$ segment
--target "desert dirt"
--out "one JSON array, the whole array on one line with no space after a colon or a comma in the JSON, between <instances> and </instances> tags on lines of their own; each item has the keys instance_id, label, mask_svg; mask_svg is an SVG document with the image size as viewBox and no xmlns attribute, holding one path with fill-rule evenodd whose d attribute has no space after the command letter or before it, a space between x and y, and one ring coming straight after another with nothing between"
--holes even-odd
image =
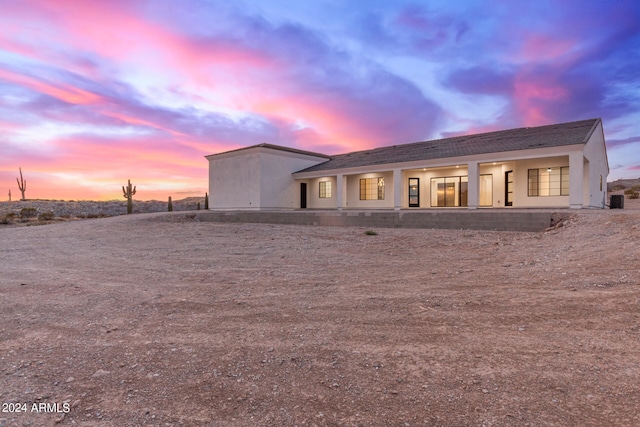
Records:
<instances>
[{"instance_id":1,"label":"desert dirt","mask_svg":"<svg viewBox=\"0 0 640 427\"><path fill-rule=\"evenodd\" d=\"M0 426L566 426L639 426L640 422L640 281L639 271L640 205L625 201L625 210L575 211L561 228L536 233L454 230L376 229L377 235L365 235L365 229L254 224L222 224L199 221L199 214L180 212L130 215L29 227L0 227Z\"/></svg>"}]
</instances>

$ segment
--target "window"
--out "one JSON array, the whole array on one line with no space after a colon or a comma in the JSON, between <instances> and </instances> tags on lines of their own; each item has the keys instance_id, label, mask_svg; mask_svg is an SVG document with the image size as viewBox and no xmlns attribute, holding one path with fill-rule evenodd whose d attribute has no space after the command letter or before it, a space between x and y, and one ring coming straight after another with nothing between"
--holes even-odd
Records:
<instances>
[{"instance_id":1,"label":"window","mask_svg":"<svg viewBox=\"0 0 640 427\"><path fill-rule=\"evenodd\" d=\"M385 186L384 177L378 177L374 178L368 178L360 179L360 200L384 200L384 188Z\"/></svg>"},{"instance_id":2,"label":"window","mask_svg":"<svg viewBox=\"0 0 640 427\"><path fill-rule=\"evenodd\" d=\"M528 197L549 196L565 196L569 195L569 166L564 167L551 167L544 169L528 169Z\"/></svg>"},{"instance_id":3,"label":"window","mask_svg":"<svg viewBox=\"0 0 640 427\"><path fill-rule=\"evenodd\" d=\"M408 192L409 198L409 207L420 207L420 202L419 198L420 194L420 187L419 178L409 178L408 182L409 184Z\"/></svg>"},{"instance_id":4,"label":"window","mask_svg":"<svg viewBox=\"0 0 640 427\"><path fill-rule=\"evenodd\" d=\"M480 175L479 190L479 206L493 206L493 199L492 190L493 186L492 181L493 175L489 174Z\"/></svg>"},{"instance_id":5,"label":"window","mask_svg":"<svg viewBox=\"0 0 640 427\"><path fill-rule=\"evenodd\" d=\"M467 206L468 190L468 176L456 176L454 177L440 177L431 179L431 207L452 207Z\"/></svg>"},{"instance_id":6,"label":"window","mask_svg":"<svg viewBox=\"0 0 640 427\"><path fill-rule=\"evenodd\" d=\"M331 181L321 181L323 182L319 182L319 198L331 198L332 196L332 185Z\"/></svg>"}]
</instances>

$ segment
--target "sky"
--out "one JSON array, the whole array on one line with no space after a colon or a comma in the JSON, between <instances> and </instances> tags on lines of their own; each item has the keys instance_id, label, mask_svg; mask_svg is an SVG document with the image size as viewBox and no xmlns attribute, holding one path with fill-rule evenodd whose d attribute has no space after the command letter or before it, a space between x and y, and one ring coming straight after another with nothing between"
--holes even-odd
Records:
<instances>
[{"instance_id":1,"label":"sky","mask_svg":"<svg viewBox=\"0 0 640 427\"><path fill-rule=\"evenodd\" d=\"M143 200L205 196L209 166L204 156L260 143L269 143L328 154L333 154L458 135L602 117L611 172L608 180L640 177L640 0L494 0L437 0L423 1L387 0L245 1L187 0L0 0L0 201L21 197L16 180L22 167L28 199L100 200L123 199L121 187L130 179L137 188L136 199Z\"/></svg>"}]
</instances>

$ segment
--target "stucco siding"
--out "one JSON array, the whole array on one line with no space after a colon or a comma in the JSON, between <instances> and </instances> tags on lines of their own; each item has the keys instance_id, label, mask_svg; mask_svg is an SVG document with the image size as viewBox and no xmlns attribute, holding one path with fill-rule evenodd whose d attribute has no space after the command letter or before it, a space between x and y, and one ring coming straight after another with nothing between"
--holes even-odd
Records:
<instances>
[{"instance_id":1,"label":"stucco siding","mask_svg":"<svg viewBox=\"0 0 640 427\"><path fill-rule=\"evenodd\" d=\"M600 123L588 140L584 149L584 156L588 161L588 174L586 178L588 183L585 194L585 204L590 207L603 208L605 205L607 197L607 188L606 184L609 171L602 124Z\"/></svg>"},{"instance_id":2,"label":"stucco siding","mask_svg":"<svg viewBox=\"0 0 640 427\"><path fill-rule=\"evenodd\" d=\"M538 208L565 208L569 207L569 196L528 196L528 173L529 169L545 169L549 167L562 167L569 166L569 156L559 156L557 157L551 157L516 161L514 169L514 188L515 186L513 207Z\"/></svg>"},{"instance_id":3,"label":"stucco siding","mask_svg":"<svg viewBox=\"0 0 640 427\"><path fill-rule=\"evenodd\" d=\"M209 170L210 209L294 209L300 207L300 197L299 186L293 178L292 173L298 170L320 163L326 159L304 154L272 149L264 147L257 147L249 149L209 156Z\"/></svg>"},{"instance_id":4,"label":"stucco siding","mask_svg":"<svg viewBox=\"0 0 640 427\"><path fill-rule=\"evenodd\" d=\"M346 176L347 182L347 208L372 208L376 209L385 208L393 208L393 171L386 171L388 172L369 173ZM360 179L371 178L377 178L379 177L383 177L385 181L385 195L383 200L360 200Z\"/></svg>"},{"instance_id":5,"label":"stucco siding","mask_svg":"<svg viewBox=\"0 0 640 427\"><path fill-rule=\"evenodd\" d=\"M506 171L513 171L512 208L564 208L603 207L606 200L606 180L609 172L602 123L598 118L584 121L563 124L496 132L492 141L493 133L448 140L452 147L443 145L443 140L417 143L351 153L330 158L321 154L267 144L258 145L208 156L211 209L298 209L304 204L309 209L394 209L409 208L409 178L420 179L419 208L450 206L473 209L487 207L506 207ZM367 183L372 200L360 200L360 180L366 178L384 178L384 197L378 200L373 181ZM539 195L529 194L529 173L530 169L539 169L535 180ZM320 197L321 182L330 183L330 196L326 185L322 187L326 197ZM301 188L306 188L305 204L301 200ZM476 146L475 140L488 144L489 148ZM438 147L446 151L438 154L430 150ZM447 179L463 176L468 178L463 180ZM446 178L432 183L433 178ZM439 192L432 198L432 190Z\"/></svg>"},{"instance_id":6,"label":"stucco siding","mask_svg":"<svg viewBox=\"0 0 640 427\"><path fill-rule=\"evenodd\" d=\"M324 177L320 178L312 179L301 181L302 182L306 182L308 186L307 193L308 191L308 207L312 209L335 209L337 206L337 182L336 177ZM320 198L320 182L329 182L331 196L329 197Z\"/></svg>"},{"instance_id":7,"label":"stucco siding","mask_svg":"<svg viewBox=\"0 0 640 427\"><path fill-rule=\"evenodd\" d=\"M246 153L240 156L226 156L209 160L209 209L258 209L260 205L260 162L258 153Z\"/></svg>"}]
</instances>

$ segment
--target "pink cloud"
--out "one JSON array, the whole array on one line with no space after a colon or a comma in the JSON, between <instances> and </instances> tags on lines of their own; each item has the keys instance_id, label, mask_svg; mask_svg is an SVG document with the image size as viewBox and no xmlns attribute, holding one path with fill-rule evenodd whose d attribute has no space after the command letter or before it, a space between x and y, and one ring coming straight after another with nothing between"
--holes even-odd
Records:
<instances>
[{"instance_id":1,"label":"pink cloud","mask_svg":"<svg viewBox=\"0 0 640 427\"><path fill-rule=\"evenodd\" d=\"M535 70L523 69L515 74L514 83L513 102L520 115L525 126L534 126L548 123L554 119L548 116L549 112L544 109L549 104L562 102L567 98L568 93L565 87L555 81L555 73L551 70L547 69L545 74L537 74Z\"/></svg>"},{"instance_id":2,"label":"pink cloud","mask_svg":"<svg viewBox=\"0 0 640 427\"><path fill-rule=\"evenodd\" d=\"M132 178L139 186L139 199L144 200L155 198L166 199L172 190L149 190L167 185L167 178L171 177L172 186L179 185L186 189L195 188L198 193L206 191L206 162L193 155L188 147L182 151L169 140L163 143L152 137L109 140L84 136L74 136L57 139L54 143L57 148L49 157L30 158L21 165L24 172L30 175L29 198L79 198L78 194L83 194L82 198L118 198L119 183Z\"/></svg>"},{"instance_id":3,"label":"pink cloud","mask_svg":"<svg viewBox=\"0 0 640 427\"><path fill-rule=\"evenodd\" d=\"M519 55L520 59L528 63L532 62L537 63L551 61L556 61L565 62L570 56L573 60L572 55L578 45L578 41L569 39L565 39L559 38L557 33L552 36L547 34L538 34L527 36L520 49Z\"/></svg>"},{"instance_id":4,"label":"pink cloud","mask_svg":"<svg viewBox=\"0 0 640 427\"><path fill-rule=\"evenodd\" d=\"M7 134L16 132L24 128L23 127L23 126L0 119L0 134Z\"/></svg>"},{"instance_id":5,"label":"pink cloud","mask_svg":"<svg viewBox=\"0 0 640 427\"><path fill-rule=\"evenodd\" d=\"M27 87L34 91L46 94L71 104L91 104L99 102L103 99L100 96L90 92L65 83L51 84L38 79L21 74L14 73L9 71L0 69L0 79L1 79Z\"/></svg>"},{"instance_id":6,"label":"pink cloud","mask_svg":"<svg viewBox=\"0 0 640 427\"><path fill-rule=\"evenodd\" d=\"M78 50L92 53L104 59L121 62L131 67L157 68L159 73L180 74L184 84L205 86L210 88L221 86L214 76L225 70L237 77L253 72L256 68L275 67L274 60L260 50L248 46L235 39L212 38L185 34L183 30L173 29L165 23L155 22L147 17L142 7L145 3L114 0L110 1L80 2L65 0L28 0L6 11L8 16L21 17L28 21L38 21L39 35L20 26L14 31L0 30L0 46L10 51L83 73L96 73L95 64L76 60L64 54L59 46L64 46L64 51ZM49 39L49 49L43 49L15 41L20 37L35 40L43 37Z\"/></svg>"},{"instance_id":7,"label":"pink cloud","mask_svg":"<svg viewBox=\"0 0 640 427\"><path fill-rule=\"evenodd\" d=\"M143 126L160 130L164 131L175 136L183 136L184 134L164 125L160 124L159 122L138 117L128 114L117 111L110 111L106 109L101 109L100 113L106 116L114 118L119 120L125 123L138 126Z\"/></svg>"}]
</instances>

